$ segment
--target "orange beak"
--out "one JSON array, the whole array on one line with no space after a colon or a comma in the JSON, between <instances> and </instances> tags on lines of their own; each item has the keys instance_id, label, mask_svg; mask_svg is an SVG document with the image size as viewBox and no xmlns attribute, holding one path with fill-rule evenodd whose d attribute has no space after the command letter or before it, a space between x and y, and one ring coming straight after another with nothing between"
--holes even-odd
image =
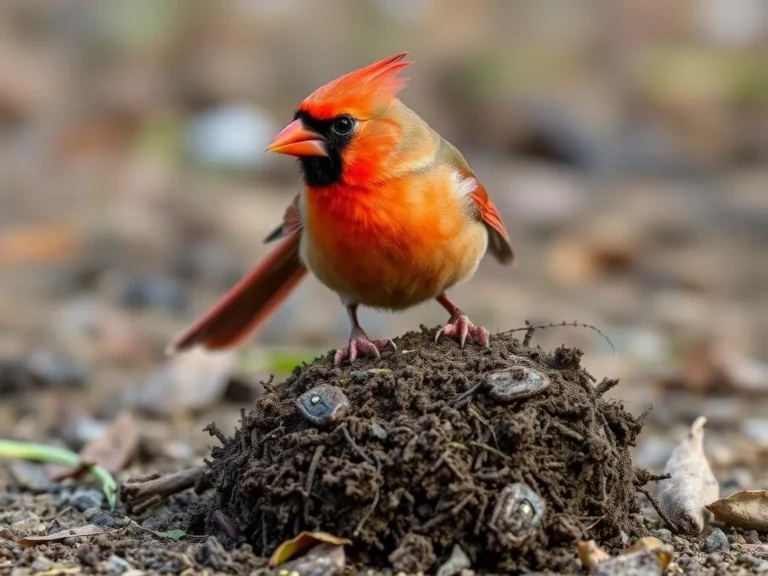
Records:
<instances>
[{"instance_id":1,"label":"orange beak","mask_svg":"<svg viewBox=\"0 0 768 576\"><path fill-rule=\"evenodd\" d=\"M296 119L280 132L266 148L266 152L270 152L293 155L298 157L317 156L328 157L328 152L326 147L327 141L324 137L313 131L306 129L300 119Z\"/></svg>"}]
</instances>

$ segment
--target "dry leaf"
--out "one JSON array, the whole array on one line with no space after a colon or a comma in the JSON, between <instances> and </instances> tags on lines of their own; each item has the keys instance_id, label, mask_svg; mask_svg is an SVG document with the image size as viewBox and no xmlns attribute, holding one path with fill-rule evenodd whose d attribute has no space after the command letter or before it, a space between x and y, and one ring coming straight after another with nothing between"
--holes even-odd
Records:
<instances>
[{"instance_id":1,"label":"dry leaf","mask_svg":"<svg viewBox=\"0 0 768 576\"><path fill-rule=\"evenodd\" d=\"M703 450L704 426L707 418L699 417L693 424L688 435L673 451L665 467L664 472L670 474L671 478L659 481L658 498L660 507L680 531L686 534L696 535L702 532L708 516L705 506L719 497L719 486L712 472Z\"/></svg>"},{"instance_id":2,"label":"dry leaf","mask_svg":"<svg viewBox=\"0 0 768 576\"><path fill-rule=\"evenodd\" d=\"M318 544L331 544L337 546L343 546L353 544L350 540L338 537L322 532L302 532L294 538L286 541L279 545L270 558L268 566L272 568L285 562L300 553L313 547Z\"/></svg>"},{"instance_id":3,"label":"dry leaf","mask_svg":"<svg viewBox=\"0 0 768 576\"><path fill-rule=\"evenodd\" d=\"M281 565L279 572L281 574L296 574L304 576L332 576L341 575L344 570L346 559L344 547L340 545L335 545L334 544L319 544L311 548L306 554Z\"/></svg>"},{"instance_id":4,"label":"dry leaf","mask_svg":"<svg viewBox=\"0 0 768 576\"><path fill-rule=\"evenodd\" d=\"M136 420L130 412L124 411L119 414L101 437L91 442L84 447L80 455L83 462L99 464L111 473L116 474L124 469L136 452L139 441L139 435Z\"/></svg>"},{"instance_id":5,"label":"dry leaf","mask_svg":"<svg viewBox=\"0 0 768 576\"><path fill-rule=\"evenodd\" d=\"M580 541L577 546L578 555L584 567L591 569L610 558L610 555L597 545L594 540L590 540L586 541Z\"/></svg>"},{"instance_id":6,"label":"dry leaf","mask_svg":"<svg viewBox=\"0 0 768 576\"><path fill-rule=\"evenodd\" d=\"M709 511L713 513L717 520L732 526L747 529L752 529L763 532L768 532L768 490L746 490L737 492L726 498L717 500L706 506Z\"/></svg>"},{"instance_id":7,"label":"dry leaf","mask_svg":"<svg viewBox=\"0 0 768 576\"><path fill-rule=\"evenodd\" d=\"M69 538L73 538L98 535L112 531L92 524L86 525L70 529L64 529L57 533L49 535L39 536L30 536L19 538L17 543L27 547L63 540Z\"/></svg>"},{"instance_id":8,"label":"dry leaf","mask_svg":"<svg viewBox=\"0 0 768 576\"><path fill-rule=\"evenodd\" d=\"M58 481L72 477L76 478L87 471L94 465L100 465L112 474L117 474L125 468L136 452L139 442L139 434L135 419L130 412L125 411L120 413L102 435L86 445L80 453L80 463L77 468L71 469L59 466L49 466L49 474L53 479Z\"/></svg>"}]
</instances>

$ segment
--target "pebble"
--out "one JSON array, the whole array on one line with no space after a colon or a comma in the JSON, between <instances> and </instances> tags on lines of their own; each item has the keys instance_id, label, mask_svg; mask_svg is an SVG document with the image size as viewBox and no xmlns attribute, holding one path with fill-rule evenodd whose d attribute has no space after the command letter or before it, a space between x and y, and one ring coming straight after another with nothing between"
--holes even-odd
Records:
<instances>
[{"instance_id":1,"label":"pebble","mask_svg":"<svg viewBox=\"0 0 768 576\"><path fill-rule=\"evenodd\" d=\"M36 514L26 511L21 511L12 515L10 519L10 529L15 535L20 536L41 535L46 533L46 528L40 519Z\"/></svg>"},{"instance_id":2,"label":"pebble","mask_svg":"<svg viewBox=\"0 0 768 576\"><path fill-rule=\"evenodd\" d=\"M714 552L707 556L706 560L707 564L717 567L722 563L722 555L718 553Z\"/></svg>"},{"instance_id":3,"label":"pebble","mask_svg":"<svg viewBox=\"0 0 768 576\"><path fill-rule=\"evenodd\" d=\"M122 574L128 571L128 570L132 570L132 566L124 559L114 554L113 554L106 560L106 568L109 572L113 572Z\"/></svg>"},{"instance_id":4,"label":"pebble","mask_svg":"<svg viewBox=\"0 0 768 576\"><path fill-rule=\"evenodd\" d=\"M173 312L182 312L186 309L188 302L187 294L182 285L173 279L165 277L144 277L131 279L124 288L122 296L122 303L129 308L150 308L167 310Z\"/></svg>"},{"instance_id":5,"label":"pebble","mask_svg":"<svg viewBox=\"0 0 768 576\"><path fill-rule=\"evenodd\" d=\"M714 528L711 533L707 536L703 547L703 551L709 553L709 552L726 551L730 549L730 545L724 532L719 528Z\"/></svg>"},{"instance_id":6,"label":"pebble","mask_svg":"<svg viewBox=\"0 0 768 576\"><path fill-rule=\"evenodd\" d=\"M671 531L667 529L662 528L653 531L653 535L666 544L672 544L672 535Z\"/></svg>"},{"instance_id":7,"label":"pebble","mask_svg":"<svg viewBox=\"0 0 768 576\"><path fill-rule=\"evenodd\" d=\"M745 540L750 544L760 544L761 542L758 532L755 530L750 530L744 533Z\"/></svg>"},{"instance_id":8,"label":"pebble","mask_svg":"<svg viewBox=\"0 0 768 576\"><path fill-rule=\"evenodd\" d=\"M85 511L84 516L90 523L103 528L116 528L122 525L108 513L96 508L90 508Z\"/></svg>"},{"instance_id":9,"label":"pebble","mask_svg":"<svg viewBox=\"0 0 768 576\"><path fill-rule=\"evenodd\" d=\"M444 564L440 566L437 572L437 576L454 576L461 573L464 570L470 568L471 564L471 561L464 551L458 544L454 544L450 557Z\"/></svg>"},{"instance_id":10,"label":"pebble","mask_svg":"<svg viewBox=\"0 0 768 576\"><path fill-rule=\"evenodd\" d=\"M4 389L10 391L27 389L31 386L46 388L78 388L83 386L88 375L87 369L74 361L50 350L42 349L32 353L28 357L3 364L0 368Z\"/></svg>"},{"instance_id":11,"label":"pebble","mask_svg":"<svg viewBox=\"0 0 768 576\"><path fill-rule=\"evenodd\" d=\"M98 489L92 488L78 488L73 491L68 493L66 492L62 494L62 501L78 510L80 512L84 512L91 508L98 508L102 505L104 498L103 494Z\"/></svg>"}]
</instances>

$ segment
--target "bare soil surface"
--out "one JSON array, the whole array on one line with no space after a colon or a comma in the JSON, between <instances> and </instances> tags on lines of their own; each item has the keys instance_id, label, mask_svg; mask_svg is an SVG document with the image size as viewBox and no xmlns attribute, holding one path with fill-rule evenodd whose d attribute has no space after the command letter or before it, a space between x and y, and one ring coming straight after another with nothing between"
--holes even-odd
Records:
<instances>
[{"instance_id":1,"label":"bare soil surface","mask_svg":"<svg viewBox=\"0 0 768 576\"><path fill-rule=\"evenodd\" d=\"M563 347L548 352L510 335L496 334L487 350L470 343L463 349L447 338L434 345L434 328L396 338L398 353L387 352L378 360L360 360L353 366L333 367L331 352L297 369L283 384L267 383L250 412L244 410L234 435L231 417L206 426L215 443L205 464L185 468L156 448L143 447L135 464L117 477L122 487L115 512L103 510L104 496L84 479L36 485L41 466L15 464L0 495L0 573L21 576L36 574L212 574L268 574L267 558L278 545L303 530L321 531L348 538L346 573L436 573L457 543L468 556L475 573L585 574L575 552L578 539L593 539L614 555L640 536L651 534L675 548L675 570L690 574L760 574L768 571L768 546L764 535L724 527L719 541L710 526L698 537L681 537L668 532L638 489L646 486L653 493L652 474L633 465L630 454L642 430L643 415L630 415L622 401L608 398L616 380L597 381L582 367L580 351ZM150 486L175 487L180 493L148 500L137 497ZM21 538L61 534L62 538L32 546L22 546ZM202 427L213 411L174 427ZM88 524L97 533L77 537L68 532ZM142 420L143 433L152 421Z\"/></svg>"},{"instance_id":2,"label":"bare soil surface","mask_svg":"<svg viewBox=\"0 0 768 576\"><path fill-rule=\"evenodd\" d=\"M455 543L461 545L476 569L506 572L523 569L574 570L574 541L592 537L609 546L620 545L620 535L637 536L644 530L637 517L636 489L649 475L633 468L629 451L643 425L620 405L601 396L612 385L607 380L596 385L580 365L580 351L563 347L550 352L524 345L510 335L495 336L489 350L471 344L462 349L447 338L435 346L432 329L407 334L395 341L400 353L336 368L327 355L296 371L283 385L264 394L232 438L224 438L214 426L211 432L222 437L223 446L214 449L207 478L217 491L204 521L208 532L221 534L221 513L234 520L255 551L266 555L301 530L324 531L354 540L348 552L353 562L411 572L431 569L447 559ZM328 386L335 386L348 400L347 412L333 419L334 408L325 407L329 422L321 429L299 412L297 399L334 404Z\"/></svg>"}]
</instances>

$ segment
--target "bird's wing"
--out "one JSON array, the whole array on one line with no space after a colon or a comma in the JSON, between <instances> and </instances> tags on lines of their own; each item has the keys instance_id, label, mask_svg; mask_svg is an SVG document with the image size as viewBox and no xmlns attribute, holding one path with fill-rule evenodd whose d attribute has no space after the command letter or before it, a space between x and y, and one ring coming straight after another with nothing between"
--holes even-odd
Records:
<instances>
[{"instance_id":1,"label":"bird's wing","mask_svg":"<svg viewBox=\"0 0 768 576\"><path fill-rule=\"evenodd\" d=\"M511 263L514 258L514 253L511 245L510 238L500 214L497 208L487 193L484 187L475 179L475 186L470 195L471 200L477 216L487 227L489 234L489 248L494 255L501 263L506 264Z\"/></svg>"},{"instance_id":2,"label":"bird's wing","mask_svg":"<svg viewBox=\"0 0 768 576\"><path fill-rule=\"evenodd\" d=\"M489 233L489 248L492 254L503 264L510 264L514 259L514 253L511 244L510 238L500 214L484 187L478 180L468 163L457 149L443 138L435 158L438 163L446 162L456 174L456 192L469 199L468 208L473 216L484 223Z\"/></svg>"},{"instance_id":3,"label":"bird's wing","mask_svg":"<svg viewBox=\"0 0 768 576\"><path fill-rule=\"evenodd\" d=\"M287 236L300 234L302 227L299 203L299 195L296 195L291 203L287 208L284 214L283 222L276 228L265 238L264 243L268 243Z\"/></svg>"}]
</instances>

